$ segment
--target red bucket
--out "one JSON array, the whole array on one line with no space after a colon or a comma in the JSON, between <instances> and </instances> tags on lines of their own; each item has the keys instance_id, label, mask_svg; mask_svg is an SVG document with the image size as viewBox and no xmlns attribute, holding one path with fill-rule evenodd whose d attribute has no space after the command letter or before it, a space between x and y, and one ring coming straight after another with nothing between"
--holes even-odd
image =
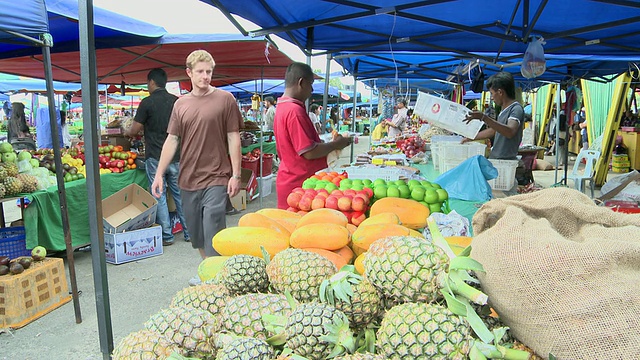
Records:
<instances>
[{"instance_id":1,"label":"red bucket","mask_svg":"<svg viewBox=\"0 0 640 360\"><path fill-rule=\"evenodd\" d=\"M258 176L259 172L259 163L258 159L249 160L243 159L241 165L242 168L248 169L252 171L254 175L254 176Z\"/></svg>"},{"instance_id":2,"label":"red bucket","mask_svg":"<svg viewBox=\"0 0 640 360\"><path fill-rule=\"evenodd\" d=\"M262 169L261 177L263 177L268 176L272 174L273 160L274 154L263 154Z\"/></svg>"}]
</instances>

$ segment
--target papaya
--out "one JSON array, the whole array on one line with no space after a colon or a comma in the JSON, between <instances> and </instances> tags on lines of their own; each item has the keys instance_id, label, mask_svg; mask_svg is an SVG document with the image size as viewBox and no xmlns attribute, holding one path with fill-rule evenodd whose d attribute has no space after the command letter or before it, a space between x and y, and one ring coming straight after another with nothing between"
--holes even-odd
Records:
<instances>
[{"instance_id":1,"label":"papaya","mask_svg":"<svg viewBox=\"0 0 640 360\"><path fill-rule=\"evenodd\" d=\"M296 228L297 220L279 219L271 219L276 222L289 231L289 233L292 233Z\"/></svg>"},{"instance_id":2,"label":"papaya","mask_svg":"<svg viewBox=\"0 0 640 360\"><path fill-rule=\"evenodd\" d=\"M370 217L363 221L360 225L361 226L371 225L376 224L400 224L400 220L396 214L392 212L387 212L385 213L379 213L376 215Z\"/></svg>"},{"instance_id":3,"label":"papaya","mask_svg":"<svg viewBox=\"0 0 640 360\"><path fill-rule=\"evenodd\" d=\"M344 227L348 224L348 218L341 212L337 210L324 208L313 210L302 216L302 217L298 222L296 226L299 228L309 224L322 223L326 224L329 223L335 224Z\"/></svg>"},{"instance_id":4,"label":"papaya","mask_svg":"<svg viewBox=\"0 0 640 360\"><path fill-rule=\"evenodd\" d=\"M232 227L221 230L212 238L213 247L220 255L229 256L243 254L262 257L261 245L272 257L277 253L289 247L289 236L273 229L260 227Z\"/></svg>"},{"instance_id":5,"label":"papaya","mask_svg":"<svg viewBox=\"0 0 640 360\"><path fill-rule=\"evenodd\" d=\"M332 223L312 223L298 228L290 235L290 243L292 247L303 249L308 248L319 248L327 250L337 250L349 244L350 234L346 227Z\"/></svg>"},{"instance_id":6,"label":"papaya","mask_svg":"<svg viewBox=\"0 0 640 360\"><path fill-rule=\"evenodd\" d=\"M277 231L289 237L291 233L286 227L262 214L256 213L247 213L240 218L238 222L238 227L260 227L272 229Z\"/></svg>"},{"instance_id":7,"label":"papaya","mask_svg":"<svg viewBox=\"0 0 640 360\"><path fill-rule=\"evenodd\" d=\"M455 255L459 255L465 248L471 245L472 237L464 236L452 236L448 237L445 237L445 239L454 253Z\"/></svg>"},{"instance_id":8,"label":"papaya","mask_svg":"<svg viewBox=\"0 0 640 360\"><path fill-rule=\"evenodd\" d=\"M281 209L272 208L259 209L256 213L266 216L273 220L283 219L290 220L294 220L296 221L303 217L301 215L294 212L289 211Z\"/></svg>"},{"instance_id":9,"label":"papaya","mask_svg":"<svg viewBox=\"0 0 640 360\"><path fill-rule=\"evenodd\" d=\"M197 270L199 278L204 282L214 278L222 268L225 261L231 257L229 256L212 256L205 259L200 263Z\"/></svg>"},{"instance_id":10,"label":"papaya","mask_svg":"<svg viewBox=\"0 0 640 360\"><path fill-rule=\"evenodd\" d=\"M353 234L352 239L353 244L361 249L368 250L370 245L377 240L380 239L391 236L410 236L410 229L404 226L395 224L373 224L375 225L359 226L355 233Z\"/></svg>"},{"instance_id":11,"label":"papaya","mask_svg":"<svg viewBox=\"0 0 640 360\"><path fill-rule=\"evenodd\" d=\"M349 263L345 260L345 258L335 252L324 249L318 248L305 248L301 250L303 250L313 252L318 254L326 258L335 264L338 270Z\"/></svg>"},{"instance_id":12,"label":"papaya","mask_svg":"<svg viewBox=\"0 0 640 360\"><path fill-rule=\"evenodd\" d=\"M357 246L352 243L351 242L350 246L354 253L356 257L361 255L362 253L366 252L366 249L361 248Z\"/></svg>"},{"instance_id":13,"label":"papaya","mask_svg":"<svg viewBox=\"0 0 640 360\"><path fill-rule=\"evenodd\" d=\"M411 229L420 229L425 227L427 223L427 219L430 213L428 208L414 200L410 199L388 197L377 200L372 206L370 210L370 217L383 213L391 212L397 215L401 224Z\"/></svg>"},{"instance_id":14,"label":"papaya","mask_svg":"<svg viewBox=\"0 0 640 360\"><path fill-rule=\"evenodd\" d=\"M366 255L366 251L358 256L354 262L354 265L355 269L359 274L364 275L365 271L363 261Z\"/></svg>"},{"instance_id":15,"label":"papaya","mask_svg":"<svg viewBox=\"0 0 640 360\"><path fill-rule=\"evenodd\" d=\"M336 250L332 251L343 257L347 262L347 263L351 263L355 256L353 251L348 245Z\"/></svg>"},{"instance_id":16,"label":"papaya","mask_svg":"<svg viewBox=\"0 0 640 360\"><path fill-rule=\"evenodd\" d=\"M425 238L423 234L422 233L418 231L413 229L409 229L410 233L409 236L420 238L424 239Z\"/></svg>"},{"instance_id":17,"label":"papaya","mask_svg":"<svg viewBox=\"0 0 640 360\"><path fill-rule=\"evenodd\" d=\"M346 227L349 231L351 236L352 234L353 236L353 233L357 230L357 226L352 224L347 224Z\"/></svg>"}]
</instances>

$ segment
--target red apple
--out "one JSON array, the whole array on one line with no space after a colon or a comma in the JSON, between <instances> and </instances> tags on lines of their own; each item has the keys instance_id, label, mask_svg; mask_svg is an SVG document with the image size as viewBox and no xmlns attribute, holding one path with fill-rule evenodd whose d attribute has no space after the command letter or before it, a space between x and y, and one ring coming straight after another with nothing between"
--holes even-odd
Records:
<instances>
[{"instance_id":1,"label":"red apple","mask_svg":"<svg viewBox=\"0 0 640 360\"><path fill-rule=\"evenodd\" d=\"M331 195L327 197L327 198L325 201L325 207L328 208L338 210L338 202L339 198L337 196Z\"/></svg>"},{"instance_id":2,"label":"red apple","mask_svg":"<svg viewBox=\"0 0 640 360\"><path fill-rule=\"evenodd\" d=\"M292 189L292 193L298 193L302 196L303 194L304 196L305 190L300 187L299 187Z\"/></svg>"},{"instance_id":3,"label":"red apple","mask_svg":"<svg viewBox=\"0 0 640 360\"><path fill-rule=\"evenodd\" d=\"M327 190L325 189L318 189L317 192L318 196L320 194L326 194L328 196L329 194Z\"/></svg>"},{"instance_id":4,"label":"red apple","mask_svg":"<svg viewBox=\"0 0 640 360\"><path fill-rule=\"evenodd\" d=\"M344 194L341 190L335 189L337 190L333 190L330 195L333 195L339 197L343 196Z\"/></svg>"},{"instance_id":5,"label":"red apple","mask_svg":"<svg viewBox=\"0 0 640 360\"><path fill-rule=\"evenodd\" d=\"M317 191L313 189L305 189L305 195L304 193L305 197L307 195L311 195L312 198L316 196L317 195Z\"/></svg>"},{"instance_id":6,"label":"red apple","mask_svg":"<svg viewBox=\"0 0 640 360\"><path fill-rule=\"evenodd\" d=\"M370 200L369 196L365 193L359 193L354 196L354 201L356 197L357 198L362 198L364 201L366 206L368 206L370 204Z\"/></svg>"},{"instance_id":7,"label":"red apple","mask_svg":"<svg viewBox=\"0 0 640 360\"><path fill-rule=\"evenodd\" d=\"M366 192L366 193L370 199L371 198L372 198L374 194L373 191L373 189L366 187L361 191Z\"/></svg>"},{"instance_id":8,"label":"red apple","mask_svg":"<svg viewBox=\"0 0 640 360\"><path fill-rule=\"evenodd\" d=\"M360 196L355 196L357 197L354 197L351 203L351 206L353 210L358 212L362 212L366 210L366 204L364 199Z\"/></svg>"},{"instance_id":9,"label":"red apple","mask_svg":"<svg viewBox=\"0 0 640 360\"><path fill-rule=\"evenodd\" d=\"M354 211L350 220L350 221L353 225L358 226L366 219L366 216L364 212L356 211Z\"/></svg>"},{"instance_id":10,"label":"red apple","mask_svg":"<svg viewBox=\"0 0 640 360\"><path fill-rule=\"evenodd\" d=\"M299 207L299 203L302 197L299 193L295 192L292 192L287 198L287 204L291 207L296 209Z\"/></svg>"},{"instance_id":11,"label":"red apple","mask_svg":"<svg viewBox=\"0 0 640 360\"><path fill-rule=\"evenodd\" d=\"M352 202L351 198L347 196L343 196L338 199L338 209L342 211L350 211Z\"/></svg>"},{"instance_id":12,"label":"red apple","mask_svg":"<svg viewBox=\"0 0 640 360\"><path fill-rule=\"evenodd\" d=\"M312 209L311 206L314 197L309 194L305 194L300 200L298 205L299 209L305 211L309 211Z\"/></svg>"},{"instance_id":13,"label":"red apple","mask_svg":"<svg viewBox=\"0 0 640 360\"><path fill-rule=\"evenodd\" d=\"M300 210L296 212L299 213L297 214L304 215L308 213L308 211L306 211Z\"/></svg>"},{"instance_id":14,"label":"red apple","mask_svg":"<svg viewBox=\"0 0 640 360\"><path fill-rule=\"evenodd\" d=\"M356 196L354 195L356 195L356 191L352 189L347 189L343 191L344 195Z\"/></svg>"},{"instance_id":15,"label":"red apple","mask_svg":"<svg viewBox=\"0 0 640 360\"><path fill-rule=\"evenodd\" d=\"M322 195L318 195L312 200L311 207L312 210L320 209L325 207L325 200L323 196Z\"/></svg>"},{"instance_id":16,"label":"red apple","mask_svg":"<svg viewBox=\"0 0 640 360\"><path fill-rule=\"evenodd\" d=\"M351 223L352 215L353 217L353 212L351 211L341 211L347 218L349 223Z\"/></svg>"},{"instance_id":17,"label":"red apple","mask_svg":"<svg viewBox=\"0 0 640 360\"><path fill-rule=\"evenodd\" d=\"M289 207L288 206L287 211L293 212L297 212L298 210L298 209L293 207Z\"/></svg>"},{"instance_id":18,"label":"red apple","mask_svg":"<svg viewBox=\"0 0 640 360\"><path fill-rule=\"evenodd\" d=\"M324 192L320 191L318 193L316 196L317 197L323 197L321 198L325 199L330 196L328 192L325 190Z\"/></svg>"}]
</instances>

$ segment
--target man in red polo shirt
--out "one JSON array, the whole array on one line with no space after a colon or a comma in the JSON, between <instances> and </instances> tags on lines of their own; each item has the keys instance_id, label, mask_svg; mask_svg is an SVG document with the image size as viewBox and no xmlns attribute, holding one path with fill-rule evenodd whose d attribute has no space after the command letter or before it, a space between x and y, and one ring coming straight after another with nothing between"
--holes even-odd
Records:
<instances>
[{"instance_id":1,"label":"man in red polo shirt","mask_svg":"<svg viewBox=\"0 0 640 360\"><path fill-rule=\"evenodd\" d=\"M311 67L303 63L292 63L287 69L285 76L285 91L282 97L278 99L274 123L274 129L277 151L280 161L276 182L276 189L278 200L278 208L284 209L288 208L286 199L293 189L301 186L304 180L318 171L327 167L327 155L332 151L342 149L351 144L351 138L339 136L333 141L326 143L321 142L318 134L309 116L304 103L312 94L314 77Z\"/></svg>"}]
</instances>

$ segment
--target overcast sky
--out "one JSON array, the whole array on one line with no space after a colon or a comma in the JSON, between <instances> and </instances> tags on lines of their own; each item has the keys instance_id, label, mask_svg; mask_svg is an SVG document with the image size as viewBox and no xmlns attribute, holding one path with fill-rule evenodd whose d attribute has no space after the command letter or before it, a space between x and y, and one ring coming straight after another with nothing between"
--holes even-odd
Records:
<instances>
[{"instance_id":1,"label":"overcast sky","mask_svg":"<svg viewBox=\"0 0 640 360\"><path fill-rule=\"evenodd\" d=\"M198 0L94 0L94 6L99 7L150 23L162 26L170 33L240 33L219 10ZM306 62L306 58L296 46L279 38L273 39L282 52L286 54L295 61ZM317 56L312 58L312 68L321 69L323 73L326 68L326 56ZM241 24L248 30L254 30L258 28L249 22L241 19ZM341 67L334 62L330 71L340 71Z\"/></svg>"}]
</instances>

